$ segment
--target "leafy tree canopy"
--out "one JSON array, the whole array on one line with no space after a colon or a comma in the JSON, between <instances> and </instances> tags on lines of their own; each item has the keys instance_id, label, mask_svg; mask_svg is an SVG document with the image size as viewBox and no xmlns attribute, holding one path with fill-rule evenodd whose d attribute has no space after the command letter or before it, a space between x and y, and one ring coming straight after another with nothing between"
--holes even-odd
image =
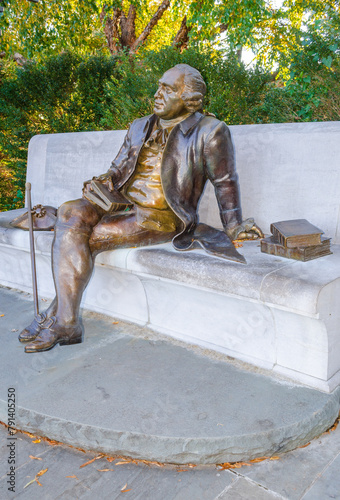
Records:
<instances>
[{"instance_id":1,"label":"leafy tree canopy","mask_svg":"<svg viewBox=\"0 0 340 500\"><path fill-rule=\"evenodd\" d=\"M6 54L21 53L26 59L36 59L70 50L79 54L118 53L124 50L131 54L148 50L158 50L171 44L182 50L189 45L210 46L239 50L243 47L251 47L262 64L272 65L274 61L284 61L286 65L290 54L311 32L328 41L330 47L335 46L339 37L339 23L340 9L338 0L233 0L69 0L65 1L41 0L34 2L26 0L1 0L5 8L0 22L2 33L0 48ZM329 55L324 59L330 63Z\"/></svg>"}]
</instances>

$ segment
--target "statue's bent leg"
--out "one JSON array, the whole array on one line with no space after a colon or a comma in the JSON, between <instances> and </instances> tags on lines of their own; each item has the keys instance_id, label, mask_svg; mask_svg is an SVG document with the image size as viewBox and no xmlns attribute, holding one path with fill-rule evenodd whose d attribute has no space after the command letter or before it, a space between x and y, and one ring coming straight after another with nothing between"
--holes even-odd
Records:
<instances>
[{"instance_id":1,"label":"statue's bent leg","mask_svg":"<svg viewBox=\"0 0 340 500\"><path fill-rule=\"evenodd\" d=\"M52 268L57 300L57 309L55 315L57 319L58 323L68 326L78 324L78 319L80 303L83 293L92 274L94 261L89 245L89 241L93 228L99 221L103 213L99 211L85 199L81 199L65 203L58 209L58 218L56 223L54 240L52 246Z\"/></svg>"},{"instance_id":2,"label":"statue's bent leg","mask_svg":"<svg viewBox=\"0 0 340 500\"><path fill-rule=\"evenodd\" d=\"M137 224L136 216L134 211L126 212L109 215L105 215L94 228L89 242L92 253L95 257L99 253L108 250L112 250L116 248L126 248L146 246L155 244L168 242L172 240L176 232L170 232L151 230L142 227Z\"/></svg>"},{"instance_id":3,"label":"statue's bent leg","mask_svg":"<svg viewBox=\"0 0 340 500\"><path fill-rule=\"evenodd\" d=\"M104 213L97 209L86 200L81 199L65 203L59 208L52 249L52 269L56 292L56 297L46 312L41 314L43 321L39 322L40 318L36 318L26 330L31 331L34 341L47 328L52 328L51 323L59 327L53 326L54 330L59 330L55 336L60 337L60 328L62 326L66 344L68 339L76 339L81 342L81 329L78 321L79 307L82 295L93 270L93 258L89 246L89 238L93 228ZM45 350L35 345L34 350ZM26 351L32 352L28 344ZM46 342L39 342L45 346ZM38 322L37 328L34 328Z\"/></svg>"},{"instance_id":4,"label":"statue's bent leg","mask_svg":"<svg viewBox=\"0 0 340 500\"><path fill-rule=\"evenodd\" d=\"M141 228L136 222L136 217L134 212L104 216L99 223L100 215L96 210L85 218L79 217L73 217L79 207L72 206L72 215L71 217L66 203L58 216L53 247L53 269L57 298L57 309L55 317L50 318L34 341L27 345L25 349L26 352L40 352L51 348L58 343L62 345L81 342L82 338L82 331L78 320L79 308L82 295L92 273L95 256L102 251L117 248L136 246L142 246L165 242L171 240L175 233L168 233ZM82 214L87 210L81 209Z\"/></svg>"}]
</instances>

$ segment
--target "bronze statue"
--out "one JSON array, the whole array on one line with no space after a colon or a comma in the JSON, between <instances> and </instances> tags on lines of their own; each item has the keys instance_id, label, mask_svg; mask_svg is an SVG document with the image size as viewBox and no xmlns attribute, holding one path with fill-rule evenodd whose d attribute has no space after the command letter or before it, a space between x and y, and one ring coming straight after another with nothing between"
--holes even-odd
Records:
<instances>
[{"instance_id":1,"label":"bronze statue","mask_svg":"<svg viewBox=\"0 0 340 500\"><path fill-rule=\"evenodd\" d=\"M235 250L231 240L263 237L262 232L251 219L242 223L238 181L234 163L234 150L227 125L212 116L203 114L202 107L206 86L200 72L185 64L179 64L166 72L159 81L159 87L155 95L154 114L134 121L126 136L122 147L107 173L95 179L110 192L118 191L125 196L131 206L124 211L107 212L100 206L88 200L93 185L90 180L84 183L83 198L65 203L59 207L52 250L52 266L56 296L46 312L37 315L29 326L18 335L21 342L28 342L25 352L38 352L50 349L57 344L66 345L82 342L83 333L79 320L79 309L82 295L91 276L96 255L102 251L116 248L142 246L172 241L177 250L188 250L198 244L209 252L230 260L246 261ZM224 232L198 223L197 206L208 178L214 186L224 228Z\"/></svg>"}]
</instances>

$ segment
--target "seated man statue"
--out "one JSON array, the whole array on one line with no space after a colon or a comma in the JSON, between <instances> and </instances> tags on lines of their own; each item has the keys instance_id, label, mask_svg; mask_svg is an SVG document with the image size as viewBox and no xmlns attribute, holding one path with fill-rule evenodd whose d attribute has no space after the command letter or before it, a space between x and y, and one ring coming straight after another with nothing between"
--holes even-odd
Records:
<instances>
[{"instance_id":1,"label":"seated man statue","mask_svg":"<svg viewBox=\"0 0 340 500\"><path fill-rule=\"evenodd\" d=\"M83 198L62 204L59 209L52 248L52 265L56 296L46 312L37 315L29 326L18 335L21 342L28 342L24 351L29 353L49 350L57 344L64 345L76 344L82 341L83 334L79 316L81 298L93 271L95 257L100 252L116 248L142 246L172 241L177 250L187 250L198 244L207 251L224 258L246 262L236 250L230 240L261 237L262 233L251 218L242 223L238 181L235 170L233 146L227 126L213 116L203 114L202 107L206 86L200 73L189 65L179 64L169 70L161 77L155 97L154 114L134 121L116 158L107 173L95 178L111 191L118 190L133 204L131 210L109 213L87 199L86 195L91 189L91 181L84 183ZM203 224L198 224L197 207L207 180L211 181L215 189L224 231L218 230Z\"/></svg>"}]
</instances>

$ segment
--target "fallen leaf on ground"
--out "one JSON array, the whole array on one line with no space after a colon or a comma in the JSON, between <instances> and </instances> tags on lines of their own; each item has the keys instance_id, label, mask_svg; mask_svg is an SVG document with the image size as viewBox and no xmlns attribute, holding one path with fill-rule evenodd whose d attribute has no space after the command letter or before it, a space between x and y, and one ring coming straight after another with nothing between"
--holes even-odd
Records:
<instances>
[{"instance_id":1,"label":"fallen leaf on ground","mask_svg":"<svg viewBox=\"0 0 340 500\"><path fill-rule=\"evenodd\" d=\"M35 443L39 443L42 441L39 439L37 439L31 442L33 443L37 444Z\"/></svg>"},{"instance_id":2,"label":"fallen leaf on ground","mask_svg":"<svg viewBox=\"0 0 340 500\"><path fill-rule=\"evenodd\" d=\"M36 478L34 478L34 479L28 482L24 487L24 489L35 482L36 482Z\"/></svg>"},{"instance_id":3,"label":"fallen leaf on ground","mask_svg":"<svg viewBox=\"0 0 340 500\"><path fill-rule=\"evenodd\" d=\"M1 314L0 317L4 317L5 315L6 314Z\"/></svg>"},{"instance_id":4,"label":"fallen leaf on ground","mask_svg":"<svg viewBox=\"0 0 340 500\"><path fill-rule=\"evenodd\" d=\"M237 462L239 463L232 464L231 463L230 468L240 468L244 466L250 466L250 464L249 463L241 462Z\"/></svg>"},{"instance_id":5,"label":"fallen leaf on ground","mask_svg":"<svg viewBox=\"0 0 340 500\"><path fill-rule=\"evenodd\" d=\"M92 463L96 460L103 458L104 456L105 455L101 454L96 457L95 457L87 462L81 465L79 468L82 468Z\"/></svg>"},{"instance_id":6,"label":"fallen leaf on ground","mask_svg":"<svg viewBox=\"0 0 340 500\"><path fill-rule=\"evenodd\" d=\"M46 473L48 470L48 468L47 468L45 469L44 469L40 471L36 474L36 477L39 477Z\"/></svg>"},{"instance_id":7,"label":"fallen leaf on ground","mask_svg":"<svg viewBox=\"0 0 340 500\"><path fill-rule=\"evenodd\" d=\"M154 461L141 460L137 461L145 464L149 466L152 465L159 467L164 467L164 464ZM136 461L135 463L137 463Z\"/></svg>"},{"instance_id":8,"label":"fallen leaf on ground","mask_svg":"<svg viewBox=\"0 0 340 500\"><path fill-rule=\"evenodd\" d=\"M42 476L44 474L48 471L48 468L45 469L40 471L36 474L35 478L27 483L24 487L24 489L35 482L40 486L42 486L43 485L39 482L38 477Z\"/></svg>"},{"instance_id":9,"label":"fallen leaf on ground","mask_svg":"<svg viewBox=\"0 0 340 500\"><path fill-rule=\"evenodd\" d=\"M124 492L122 493L127 492L132 490L130 489L126 489L127 487L127 482L121 490L121 492Z\"/></svg>"},{"instance_id":10,"label":"fallen leaf on ground","mask_svg":"<svg viewBox=\"0 0 340 500\"><path fill-rule=\"evenodd\" d=\"M244 466L251 466L251 463L243 462L237 462L235 463L228 463L218 464L218 467L222 468L223 470L230 469L235 469L240 468ZM257 458L258 461L262 461L262 459L258 460Z\"/></svg>"},{"instance_id":11,"label":"fallen leaf on ground","mask_svg":"<svg viewBox=\"0 0 340 500\"><path fill-rule=\"evenodd\" d=\"M310 444L310 442L304 445L299 447L300 449L308 447Z\"/></svg>"},{"instance_id":12,"label":"fallen leaf on ground","mask_svg":"<svg viewBox=\"0 0 340 500\"><path fill-rule=\"evenodd\" d=\"M100 472L113 471L115 470L113 469L107 468L105 469L96 469Z\"/></svg>"},{"instance_id":13,"label":"fallen leaf on ground","mask_svg":"<svg viewBox=\"0 0 340 500\"><path fill-rule=\"evenodd\" d=\"M281 458L278 456L274 456L269 458L271 459L269 460L278 460Z\"/></svg>"},{"instance_id":14,"label":"fallen leaf on ground","mask_svg":"<svg viewBox=\"0 0 340 500\"><path fill-rule=\"evenodd\" d=\"M111 323L113 324L119 324L119 322L118 321L114 321L114 322Z\"/></svg>"},{"instance_id":15,"label":"fallen leaf on ground","mask_svg":"<svg viewBox=\"0 0 340 500\"><path fill-rule=\"evenodd\" d=\"M118 462L114 465L117 465L128 464L132 462L133 461L121 461L119 462Z\"/></svg>"},{"instance_id":16,"label":"fallen leaf on ground","mask_svg":"<svg viewBox=\"0 0 340 500\"><path fill-rule=\"evenodd\" d=\"M78 480L80 479L75 475L71 475L73 476L66 476L66 478L74 478Z\"/></svg>"},{"instance_id":17,"label":"fallen leaf on ground","mask_svg":"<svg viewBox=\"0 0 340 500\"><path fill-rule=\"evenodd\" d=\"M42 460L42 458L33 456L31 455L29 455L29 458L37 460Z\"/></svg>"},{"instance_id":18,"label":"fallen leaf on ground","mask_svg":"<svg viewBox=\"0 0 340 500\"><path fill-rule=\"evenodd\" d=\"M50 446L55 446L60 444L60 442L46 439L47 444L52 445Z\"/></svg>"},{"instance_id":19,"label":"fallen leaf on ground","mask_svg":"<svg viewBox=\"0 0 340 500\"><path fill-rule=\"evenodd\" d=\"M337 427L340 421L340 417L335 421L334 425L329 429L332 431L334 431Z\"/></svg>"}]
</instances>

